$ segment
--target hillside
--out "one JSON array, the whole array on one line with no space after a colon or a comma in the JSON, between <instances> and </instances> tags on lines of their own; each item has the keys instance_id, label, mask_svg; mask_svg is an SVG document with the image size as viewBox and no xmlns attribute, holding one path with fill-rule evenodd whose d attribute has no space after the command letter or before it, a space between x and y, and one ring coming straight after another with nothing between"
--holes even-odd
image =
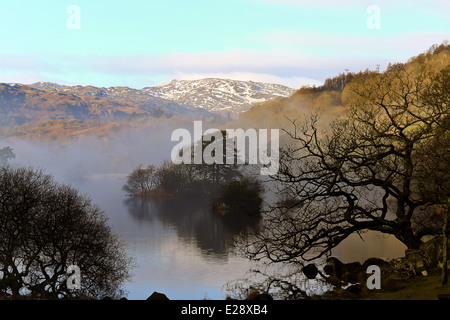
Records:
<instances>
[{"instance_id":1,"label":"hillside","mask_svg":"<svg viewBox=\"0 0 450 320\"><path fill-rule=\"evenodd\" d=\"M54 137L60 134L66 136L72 131L77 134L81 131L94 133L98 131L103 135L113 128L119 130L137 119L146 118L148 122L152 119L167 119L174 117L201 119L211 119L231 116L247 110L256 104L292 94L294 90L281 85L222 79L209 78L189 81L173 81L168 84L155 87L147 87L139 90L127 87L66 86L48 82L39 82L28 85L22 84L0 84L0 127L2 136L34 136L45 137L49 134Z\"/></svg>"},{"instance_id":2,"label":"hillside","mask_svg":"<svg viewBox=\"0 0 450 320\"><path fill-rule=\"evenodd\" d=\"M326 79L323 86L317 87L306 87L298 89L290 96L285 98L281 98L256 105L247 111L242 113L237 121L230 122L226 126L236 127L293 129L293 125L291 121L295 120L297 124L309 114L314 113L319 113L324 124L328 123L336 116L345 112L347 102L345 97L348 86L347 85L352 82L357 86L363 83L364 78L369 74L378 72L365 69L367 70L356 73L339 74L337 76ZM407 62L403 63L389 64L384 73L388 73L395 69L398 65L404 65L410 69L418 67L420 63L430 72L435 72L442 69L450 64L450 45L446 44L432 46L429 50L414 57L410 58Z\"/></svg>"},{"instance_id":3,"label":"hillside","mask_svg":"<svg viewBox=\"0 0 450 320\"><path fill-rule=\"evenodd\" d=\"M123 120L134 114L148 114L158 118L164 114L170 116L187 114L201 116L213 116L206 111L199 109L188 109L174 102L159 98L143 99L136 99L137 94L131 89L121 90L121 94L111 95L104 94L103 88L77 86L69 88L63 86L38 84L34 85L10 84L0 84L0 126L11 126L20 125L31 122L54 120L71 120L90 121L95 120L111 122Z\"/></svg>"}]
</instances>

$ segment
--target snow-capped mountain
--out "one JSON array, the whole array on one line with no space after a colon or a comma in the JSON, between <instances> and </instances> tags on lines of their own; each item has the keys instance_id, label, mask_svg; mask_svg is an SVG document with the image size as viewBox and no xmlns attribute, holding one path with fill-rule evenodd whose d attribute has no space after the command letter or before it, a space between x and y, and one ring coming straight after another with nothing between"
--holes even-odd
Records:
<instances>
[{"instance_id":1,"label":"snow-capped mountain","mask_svg":"<svg viewBox=\"0 0 450 320\"><path fill-rule=\"evenodd\" d=\"M106 124L131 121L135 119L143 119L181 117L187 119L213 118L220 114L227 116L233 116L249 109L254 105L280 97L292 96L293 89L280 85L246 81L241 81L209 78L200 80L184 81L173 81L167 84L139 89L118 86L114 87L101 87L76 85L70 86L49 82L40 82L31 84L9 83L0 83L0 126L21 126L28 123L39 123L43 121L55 121L57 127L63 125L57 121L76 120L82 123L99 121ZM37 127L33 132L41 132L42 127Z\"/></svg>"},{"instance_id":2,"label":"snow-capped mountain","mask_svg":"<svg viewBox=\"0 0 450 320\"><path fill-rule=\"evenodd\" d=\"M268 101L278 97L286 97L291 95L296 90L282 85L248 81L243 81L213 78L207 78L199 80L174 80L167 84L151 87L147 87L141 90L152 96L165 99L170 100L189 108L202 108L214 113L231 113L236 114L247 110L254 105Z\"/></svg>"},{"instance_id":3,"label":"snow-capped mountain","mask_svg":"<svg viewBox=\"0 0 450 320\"><path fill-rule=\"evenodd\" d=\"M81 97L92 97L125 100L129 103L160 105L172 105L177 110L174 114L180 113L181 109L191 110L193 114L238 114L249 109L255 105L279 97L287 97L293 93L294 89L281 85L258 82L211 78L196 80L174 80L166 84L138 89L120 86L110 87L80 86L82 85L67 86L46 82L32 83L31 87L40 91L51 93L63 93Z\"/></svg>"},{"instance_id":4,"label":"snow-capped mountain","mask_svg":"<svg viewBox=\"0 0 450 320\"><path fill-rule=\"evenodd\" d=\"M136 89L122 86L110 87L103 87L75 85L70 86L49 82L38 82L30 85L18 84L0 84L0 124L7 125L22 124L31 121L54 119L66 119L119 121L134 114L142 114L176 116L206 117L210 118L218 114L227 115L235 115L247 110L257 104L280 97L290 96L294 90L285 86L258 82L211 78L197 80L174 80L167 84L140 89Z\"/></svg>"}]
</instances>

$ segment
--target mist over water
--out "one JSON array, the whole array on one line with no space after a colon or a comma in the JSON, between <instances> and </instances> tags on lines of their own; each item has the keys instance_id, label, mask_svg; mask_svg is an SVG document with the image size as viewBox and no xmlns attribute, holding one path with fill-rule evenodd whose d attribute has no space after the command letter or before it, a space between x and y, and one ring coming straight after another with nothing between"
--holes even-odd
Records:
<instances>
[{"instance_id":1,"label":"mist over water","mask_svg":"<svg viewBox=\"0 0 450 320\"><path fill-rule=\"evenodd\" d=\"M114 232L126 243L128 256L135 258L136 266L132 271L133 277L126 287L129 292L128 299L144 300L154 291L162 292L172 299L224 299L228 293L225 289L225 284L244 278L252 266L249 261L228 253L228 244L240 230L241 225L239 221L226 220L213 214L207 201L200 199L193 201L182 200L150 201L129 197L122 188L126 181L126 177L136 166L153 164L158 166L165 160L169 160L172 149L175 144L170 138L173 130L180 127L192 130L193 121L176 122L160 121L153 124L151 128L135 131L129 130L104 137L85 137L75 141L68 142L15 140L11 141L0 141L0 147L11 146L17 157L10 164L14 166L31 166L44 169L46 173L53 175L57 182L71 185L87 196L104 211ZM361 237L357 235L350 237L334 250L333 254L346 262L361 261L374 256L390 259L403 255L405 247L395 238L369 232Z\"/></svg>"},{"instance_id":2,"label":"mist over water","mask_svg":"<svg viewBox=\"0 0 450 320\"><path fill-rule=\"evenodd\" d=\"M178 126L183 125L189 130L188 123L161 123L150 129L124 132L104 138L100 137L86 137L74 142L28 141L24 140L0 141L0 146L7 145L13 148L16 157L10 164L14 166L31 166L44 169L46 173L51 174L57 182L71 185L87 196L104 211L113 230L126 243L128 256L135 258L136 267L132 271L133 277L126 287L129 292L128 299L144 300L154 291L165 293L171 299L225 299L227 292L223 290L227 282L243 277L250 267L248 261L228 254L227 250L228 242L238 230L230 223L211 213L208 204L202 200L186 202L175 201L157 202L145 201L128 196L122 188L126 181L126 177L136 166L152 164L157 166L169 158L174 143L170 141L171 132Z\"/></svg>"},{"instance_id":3,"label":"mist over water","mask_svg":"<svg viewBox=\"0 0 450 320\"><path fill-rule=\"evenodd\" d=\"M95 202L101 206L109 217L109 221L113 229L127 244L128 254L136 259L137 266L133 271L134 277L127 286L130 293L128 299L145 299L154 291L165 293L170 299L202 299L206 297L214 299L224 299L226 295L223 286L228 282L242 277L249 267L249 263L243 259L229 256L227 252L227 241L231 239L232 233L217 216L213 216L204 202L181 201L155 202L127 197L121 189L125 179L108 176L89 180L84 186L83 190L92 195Z\"/></svg>"}]
</instances>

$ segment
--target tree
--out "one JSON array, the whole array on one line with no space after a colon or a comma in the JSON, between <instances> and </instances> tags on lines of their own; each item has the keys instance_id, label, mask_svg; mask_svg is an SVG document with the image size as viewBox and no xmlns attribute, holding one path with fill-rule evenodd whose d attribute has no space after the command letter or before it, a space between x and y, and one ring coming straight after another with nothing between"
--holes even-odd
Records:
<instances>
[{"instance_id":1,"label":"tree","mask_svg":"<svg viewBox=\"0 0 450 320\"><path fill-rule=\"evenodd\" d=\"M417 249L422 244L422 236L436 233L425 226L412 224L423 207L439 204L437 200L430 197L421 197L415 181L421 147L431 141L449 114L450 93L446 89L450 80L449 66L436 74L431 72L425 62L398 66L389 72L363 74L357 77L344 89L343 100L347 109L345 115L336 119L327 132L320 133L318 116L313 116L301 126L293 120L293 131L285 131L292 139L292 145L284 148L281 152L279 173L272 177L283 197L265 216L258 233L243 239L242 253L252 259L267 259L272 262L288 262L311 261L326 255L351 234L372 230L393 235L408 247Z\"/></svg>"},{"instance_id":2,"label":"tree","mask_svg":"<svg viewBox=\"0 0 450 320\"><path fill-rule=\"evenodd\" d=\"M194 169L194 165L190 165L182 164L177 165L170 161L164 161L164 163L158 168L156 173L158 178L159 183L158 187L166 192L183 194L189 191L189 185L193 186L192 185L193 181L196 181L196 173Z\"/></svg>"},{"instance_id":3,"label":"tree","mask_svg":"<svg viewBox=\"0 0 450 320\"><path fill-rule=\"evenodd\" d=\"M201 142L196 142L191 145L186 147L191 149L180 150L179 154L181 158L184 151L190 151L190 163L184 163L176 164L172 162L166 161L157 169L158 187L168 192L181 194L200 195L215 195L228 182L242 177L241 169L243 165L237 165L237 151L235 147L232 155L228 155L226 151L226 146L222 140L216 141L219 135L221 139L226 139L226 131L221 131L213 135L204 135ZM209 164L204 161L203 154L209 152L212 158L221 158L221 163L214 162ZM203 162L195 163L195 152L201 153ZM231 164L227 162L227 157L232 157L233 160ZM223 155L214 154L220 150ZM215 146L214 143L220 143Z\"/></svg>"},{"instance_id":4,"label":"tree","mask_svg":"<svg viewBox=\"0 0 450 320\"><path fill-rule=\"evenodd\" d=\"M423 145L419 153L420 160L417 166L416 174L415 178L421 197L429 199L430 207L427 212L433 213L434 227L442 230L443 239L442 248L442 285L448 284L448 269L447 265L448 240L450 232L450 117L446 117L443 122L441 127L436 130L436 134L428 144ZM450 93L450 84L446 82L447 90ZM433 92L429 97L433 99L437 96ZM435 86L440 85L437 82Z\"/></svg>"},{"instance_id":5,"label":"tree","mask_svg":"<svg viewBox=\"0 0 450 320\"><path fill-rule=\"evenodd\" d=\"M201 150L202 154L210 148L214 146L214 144L217 138L219 142L216 149L212 148L210 156L214 158L220 149L222 156L219 164L215 162L210 164L203 163L196 166L197 170L203 173L203 178L206 188L213 192L217 192L229 182L243 177L243 173L239 170L243 168L243 165L238 165L238 151L236 148L236 142L233 140L233 153L227 155L226 144L221 142L231 139L225 130L221 130L217 135L209 134L203 136L202 141ZM241 161L245 162L245 158ZM227 159L228 156L231 159Z\"/></svg>"},{"instance_id":6,"label":"tree","mask_svg":"<svg viewBox=\"0 0 450 320\"><path fill-rule=\"evenodd\" d=\"M124 245L111 230L107 223L107 218L100 208L92 204L91 200L81 195L71 187L55 183L51 176L32 168L13 168L6 166L0 167L0 294L11 295L14 299L24 294L36 299L81 298L101 298L105 296L116 298L124 295L123 284L130 276L131 260L126 256ZM67 285L68 277L68 267L75 264L80 270L80 288L76 290Z\"/></svg>"},{"instance_id":7,"label":"tree","mask_svg":"<svg viewBox=\"0 0 450 320\"><path fill-rule=\"evenodd\" d=\"M123 189L134 194L135 193L145 194L149 191L155 188L158 184L155 165L150 165L145 168L142 167L142 165L140 165L132 171L128 176L126 186L125 184Z\"/></svg>"},{"instance_id":8,"label":"tree","mask_svg":"<svg viewBox=\"0 0 450 320\"><path fill-rule=\"evenodd\" d=\"M242 179L230 181L224 185L222 189L214 200L214 209L225 215L228 214L236 214L241 217L245 215L250 217L259 218L263 203L262 194L264 190L259 180L243 177Z\"/></svg>"},{"instance_id":9,"label":"tree","mask_svg":"<svg viewBox=\"0 0 450 320\"><path fill-rule=\"evenodd\" d=\"M12 148L8 147L3 147L5 148L0 149L0 165L4 165L10 160L14 159L15 157L15 155Z\"/></svg>"}]
</instances>

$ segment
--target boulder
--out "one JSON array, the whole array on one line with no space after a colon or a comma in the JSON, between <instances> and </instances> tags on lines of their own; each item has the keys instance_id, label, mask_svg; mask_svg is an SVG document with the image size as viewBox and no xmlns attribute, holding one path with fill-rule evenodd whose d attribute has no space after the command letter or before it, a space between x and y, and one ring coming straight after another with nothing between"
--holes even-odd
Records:
<instances>
[{"instance_id":1,"label":"boulder","mask_svg":"<svg viewBox=\"0 0 450 320\"><path fill-rule=\"evenodd\" d=\"M381 258L371 257L364 261L363 265L362 263L362 268L366 271L369 266L374 265L379 266L382 272L384 271L388 271L392 269L391 265L389 262L382 259Z\"/></svg>"},{"instance_id":2,"label":"boulder","mask_svg":"<svg viewBox=\"0 0 450 320\"><path fill-rule=\"evenodd\" d=\"M398 280L407 280L417 276L425 276L442 267L442 246L443 236L437 236L423 243L418 249L406 249L404 257L394 259L390 261L390 264L392 269L389 276L393 279Z\"/></svg>"},{"instance_id":3,"label":"boulder","mask_svg":"<svg viewBox=\"0 0 450 320\"><path fill-rule=\"evenodd\" d=\"M326 266L324 268L325 273L330 276L334 276L340 280L342 276L345 272L345 264L341 262L338 258L333 257L329 257L326 262L327 262Z\"/></svg>"},{"instance_id":4,"label":"boulder","mask_svg":"<svg viewBox=\"0 0 450 320\"><path fill-rule=\"evenodd\" d=\"M349 287L345 289L349 294L356 295L360 295L362 292L362 288L361 284L357 283L357 284L350 285Z\"/></svg>"},{"instance_id":5,"label":"boulder","mask_svg":"<svg viewBox=\"0 0 450 320\"><path fill-rule=\"evenodd\" d=\"M333 285L336 285L337 280L343 283L356 283L360 280L362 272L365 272L360 262L353 262L345 264L338 259L334 257L327 258L327 263L323 269L325 273L329 276L328 280L333 282Z\"/></svg>"},{"instance_id":6,"label":"boulder","mask_svg":"<svg viewBox=\"0 0 450 320\"><path fill-rule=\"evenodd\" d=\"M361 263L357 262L351 262L353 263L348 263L344 265L345 269L345 273L342 275L342 279L344 282L351 283L356 283L360 281L362 271L363 272L365 272L362 267Z\"/></svg>"},{"instance_id":7,"label":"boulder","mask_svg":"<svg viewBox=\"0 0 450 320\"><path fill-rule=\"evenodd\" d=\"M397 258L390 261L390 263L392 267L392 271L389 276L392 280L396 280L400 281L407 280L413 278L416 274L414 270L412 268L406 261L405 257L401 257L403 258Z\"/></svg>"},{"instance_id":8,"label":"boulder","mask_svg":"<svg viewBox=\"0 0 450 320\"><path fill-rule=\"evenodd\" d=\"M273 300L273 297L268 293L259 293L254 296L252 300Z\"/></svg>"},{"instance_id":9,"label":"boulder","mask_svg":"<svg viewBox=\"0 0 450 320\"><path fill-rule=\"evenodd\" d=\"M407 249L405 252L405 262L414 273L416 275L422 275L427 269L430 266L425 256L423 251L419 249Z\"/></svg>"},{"instance_id":10,"label":"boulder","mask_svg":"<svg viewBox=\"0 0 450 320\"><path fill-rule=\"evenodd\" d=\"M323 270L325 274L326 275L331 276L333 273L333 268L330 264L326 264L323 268Z\"/></svg>"},{"instance_id":11,"label":"boulder","mask_svg":"<svg viewBox=\"0 0 450 320\"><path fill-rule=\"evenodd\" d=\"M318 269L316 265L314 264L307 264L302 270L302 271L307 278L310 279L315 279L318 273Z\"/></svg>"},{"instance_id":12,"label":"boulder","mask_svg":"<svg viewBox=\"0 0 450 320\"><path fill-rule=\"evenodd\" d=\"M422 244L419 249L421 252L423 263L429 271L436 268L441 268L442 264L443 254L443 236L437 236ZM450 247L446 256L450 258Z\"/></svg>"},{"instance_id":13,"label":"boulder","mask_svg":"<svg viewBox=\"0 0 450 320\"><path fill-rule=\"evenodd\" d=\"M152 300L165 301L169 300L165 294L161 293L155 291L155 292L152 293L151 296L150 296L145 300Z\"/></svg>"}]
</instances>

